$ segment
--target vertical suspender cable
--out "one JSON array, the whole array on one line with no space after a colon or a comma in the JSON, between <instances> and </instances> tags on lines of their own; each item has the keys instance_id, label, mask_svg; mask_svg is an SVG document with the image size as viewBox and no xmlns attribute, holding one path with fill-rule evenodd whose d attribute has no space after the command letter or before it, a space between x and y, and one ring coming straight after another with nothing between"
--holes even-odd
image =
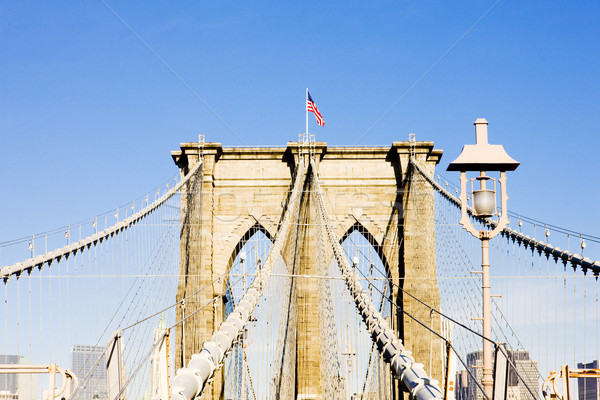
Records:
<instances>
[{"instance_id":1,"label":"vertical suspender cable","mask_svg":"<svg viewBox=\"0 0 600 400\"><path fill-rule=\"evenodd\" d=\"M530 318L528 322L533 325L531 330L530 328L530 348L531 354L535 354L535 352L539 350L539 342L540 341L536 340L538 335L535 335L538 333L535 324L535 320L538 319L538 328L539 326L539 305L534 304L537 300L539 303L539 296L536 296L536 291L535 287L536 283L536 278L535 260L536 254L534 249L530 248L529 250L531 254L530 259L529 269L530 287L530 293L528 293L529 298L531 299L530 304ZM539 359L537 354L534 358Z\"/></svg>"},{"instance_id":2,"label":"vertical suspender cable","mask_svg":"<svg viewBox=\"0 0 600 400\"><path fill-rule=\"evenodd\" d=\"M28 298L29 308L28 312L29 316L29 357L31 363L33 361L32 348L32 300L31 281L32 277L30 272L27 278L28 278Z\"/></svg>"},{"instance_id":3,"label":"vertical suspender cable","mask_svg":"<svg viewBox=\"0 0 600 400\"><path fill-rule=\"evenodd\" d=\"M73 256L74 271L73 273L74 285L73 283L74 289L73 287L74 293L73 297L74 309L74 319L76 322L74 328L74 343L77 344L78 342L78 333L79 317L77 312L78 310L77 303L79 302L78 289L79 285L77 273L77 252L75 252ZM82 238L80 236L79 240Z\"/></svg>"},{"instance_id":4,"label":"vertical suspender cable","mask_svg":"<svg viewBox=\"0 0 600 400\"><path fill-rule=\"evenodd\" d=\"M23 276L18 276L16 286L17 284L17 356L21 355L20 350L20 322L21 318L20 307L20 285L21 277Z\"/></svg>"},{"instance_id":5,"label":"vertical suspender cable","mask_svg":"<svg viewBox=\"0 0 600 400\"><path fill-rule=\"evenodd\" d=\"M39 311L40 309L39 315L40 319L39 324L39 328L40 350L39 359L43 359L42 354L42 349L44 349L43 342L43 315L47 315L47 311L43 307L44 303L41 301L44 297L43 292L43 278L42 269L40 269L39 284ZM50 269L48 267L48 272Z\"/></svg>"},{"instance_id":6,"label":"vertical suspender cable","mask_svg":"<svg viewBox=\"0 0 600 400\"><path fill-rule=\"evenodd\" d=\"M6 358L9 353L8 352L8 286L7 282L4 282L5 295L4 302L4 306L5 336L5 351L4 353ZM8 362L5 358L4 363L8 363Z\"/></svg>"},{"instance_id":7,"label":"vertical suspender cable","mask_svg":"<svg viewBox=\"0 0 600 400\"><path fill-rule=\"evenodd\" d=\"M571 339L573 342L573 364L571 365L576 365L577 361L576 354L577 331L576 326L576 322L577 318L576 311L576 271L577 270L573 269L573 336Z\"/></svg>"},{"instance_id":8,"label":"vertical suspender cable","mask_svg":"<svg viewBox=\"0 0 600 400\"><path fill-rule=\"evenodd\" d=\"M543 344L542 339L542 330L541 326L542 322L542 292L543 294L542 285L542 269L541 258L542 256L540 251L538 251L538 276L537 280L538 302L538 346L537 345L538 353L538 358L541 364L542 358L542 352L543 354L542 348Z\"/></svg>"},{"instance_id":9,"label":"vertical suspender cable","mask_svg":"<svg viewBox=\"0 0 600 400\"><path fill-rule=\"evenodd\" d=\"M587 355L586 351L587 327L587 291L587 276L585 273L582 280L584 288L583 291L584 299L583 322L583 356L586 357ZM585 379L584 379L584 384L589 380ZM583 362L585 363L586 361L584 358Z\"/></svg>"},{"instance_id":10,"label":"vertical suspender cable","mask_svg":"<svg viewBox=\"0 0 600 400\"><path fill-rule=\"evenodd\" d=\"M554 298L554 314L555 312L554 318L554 358L553 363L554 369L558 367L557 361L558 359L557 348L558 340L557 342L558 332L558 300L558 264L557 259L554 259L555 267L554 285L555 289L553 296Z\"/></svg>"},{"instance_id":11,"label":"vertical suspender cable","mask_svg":"<svg viewBox=\"0 0 600 400\"><path fill-rule=\"evenodd\" d=\"M71 292L70 283L69 262L70 254L65 258L66 270L65 274L66 286L66 307L67 311L65 315L70 316L66 318L66 332L68 336L67 340L65 340L65 344L68 346L69 341L72 341L71 333L72 331L72 324L73 318L70 318L71 314L71 299L70 290ZM66 238L67 245L70 245L70 226L68 226L65 234ZM62 349L62 345L60 348Z\"/></svg>"},{"instance_id":12,"label":"vertical suspender cable","mask_svg":"<svg viewBox=\"0 0 600 400\"><path fill-rule=\"evenodd\" d=\"M549 264L549 257L547 254L546 259L546 283L545 287L546 291L546 322L545 320L546 326L545 330L546 352L545 350L546 358L546 367L548 371L550 370L549 365L549 355L550 351L549 347L550 343L550 336L549 338L550 328L549 330L550 322L549 309L550 297L549 293L550 289Z\"/></svg>"}]
</instances>

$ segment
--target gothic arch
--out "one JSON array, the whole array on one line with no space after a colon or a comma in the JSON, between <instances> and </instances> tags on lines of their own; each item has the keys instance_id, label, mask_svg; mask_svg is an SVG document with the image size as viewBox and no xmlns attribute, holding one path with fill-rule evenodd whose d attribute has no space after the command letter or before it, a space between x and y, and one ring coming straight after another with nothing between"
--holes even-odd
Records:
<instances>
[{"instance_id":1,"label":"gothic arch","mask_svg":"<svg viewBox=\"0 0 600 400\"><path fill-rule=\"evenodd\" d=\"M398 274L390 266L387 260L383 246L379 243L369 230L362 224L357 221L346 230L346 231L340 238L340 244L343 244L346 239L355 231L362 235L371 245L380 259L385 269L386 275L394 281L395 274Z\"/></svg>"},{"instance_id":2,"label":"gothic arch","mask_svg":"<svg viewBox=\"0 0 600 400\"><path fill-rule=\"evenodd\" d=\"M357 229L353 227L358 224L360 226L365 230L369 232L369 234L377 243L381 242L384 236L384 232L378 224L374 222L372 218L367 215L362 214L359 216L350 214L338 221L336 231L339 237L343 237L345 238L347 234L351 233L351 230Z\"/></svg>"},{"instance_id":3,"label":"gothic arch","mask_svg":"<svg viewBox=\"0 0 600 400\"><path fill-rule=\"evenodd\" d=\"M274 240L274 235L264 226L253 218L251 216L248 221L241 225L239 229L236 230L234 238L239 238L233 247L229 249L230 256L227 262L226 274L228 274L239 253L247 242L259 231L263 233L273 244ZM223 291L227 283L228 279L222 281ZM245 232L242 234L238 234L238 231Z\"/></svg>"},{"instance_id":4,"label":"gothic arch","mask_svg":"<svg viewBox=\"0 0 600 400\"><path fill-rule=\"evenodd\" d=\"M254 233L258 231L261 231L273 242L276 232L276 226L268 221L264 218L261 218L259 223L254 217L248 216L242 218L236 229L232 233L229 237L229 245L226 249L226 254L231 254L227 262L227 269L229 269L241 249Z\"/></svg>"}]
</instances>

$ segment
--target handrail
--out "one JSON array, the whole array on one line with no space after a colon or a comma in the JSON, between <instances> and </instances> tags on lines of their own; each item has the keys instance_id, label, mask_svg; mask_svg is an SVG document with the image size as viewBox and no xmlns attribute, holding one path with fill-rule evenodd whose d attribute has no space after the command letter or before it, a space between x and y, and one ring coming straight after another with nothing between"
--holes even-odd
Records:
<instances>
[{"instance_id":1,"label":"handrail","mask_svg":"<svg viewBox=\"0 0 600 400\"><path fill-rule=\"evenodd\" d=\"M63 394L72 381L75 387L78 387L78 380L77 378L70 369L64 369L59 367L55 364L44 365L34 364L0 364L0 374L34 374L47 373L51 374L50 384L53 385L55 381L54 373L58 372L62 378L62 382L61 386L58 390L54 387L50 387L50 394L53 399Z\"/></svg>"},{"instance_id":2,"label":"handrail","mask_svg":"<svg viewBox=\"0 0 600 400\"><path fill-rule=\"evenodd\" d=\"M542 394L546 400L556 399L563 400L569 400L571 399L569 378L576 378L580 379L593 378L600 378L600 369L595 369L591 368L585 369L570 369L568 365L562 365L560 371L551 371L550 374L542 384ZM556 381L561 377L563 381L562 388L562 396L558 394L558 391L556 385Z\"/></svg>"}]
</instances>

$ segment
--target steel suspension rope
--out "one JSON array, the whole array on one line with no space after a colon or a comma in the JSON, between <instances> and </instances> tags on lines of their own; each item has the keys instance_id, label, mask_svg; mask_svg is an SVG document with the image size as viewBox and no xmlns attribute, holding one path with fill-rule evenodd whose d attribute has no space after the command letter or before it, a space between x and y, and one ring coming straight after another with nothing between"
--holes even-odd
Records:
<instances>
[{"instance_id":1,"label":"steel suspension rope","mask_svg":"<svg viewBox=\"0 0 600 400\"><path fill-rule=\"evenodd\" d=\"M536 235L532 238L509 228L505 228L500 233L507 239L512 239L513 243L516 241L519 245L523 244L525 249L525 254L527 257L527 249L531 249L531 256L530 260L532 270L535 266L534 259L536 249L539 257L539 267L541 276L541 255L544 254L547 259L551 256L556 260L561 259L564 263L571 262L574 270L578 264L584 272L591 268L596 273L600 272L600 262L591 260L572 253L569 250L563 251L557 247L550 246L547 241L548 235L546 230L545 242L537 240ZM451 194L430 176L425 171L415 160L411 159L410 161L415 170L435 188L439 195L443 197L450 204L460 209L461 203L459 199ZM493 316L497 330L496 335L501 334L508 343L508 336L502 328L502 324L506 326L519 345L518 348L525 348L517 336L497 302L493 299L492 303L496 308L496 312ZM482 218L475 216L473 209L468 206L468 214L482 227L492 228L496 226L496 222L488 218ZM530 394L536 398L530 384L517 372L516 367L509 358L508 362L515 374ZM535 298L533 275L532 273L531 290L531 297ZM536 313L541 317L541 302L540 300ZM543 379L542 375L536 369L536 374ZM539 296L541 301L542 294L540 291ZM531 335L532 344L533 349L533 335ZM530 265L526 259L525 265ZM541 344L541 334L538 340ZM533 317L534 313L532 308L531 314ZM498 246L497 251L502 251ZM495 316L499 313L499 319ZM523 282L527 285L527 280ZM501 258L498 253L497 257ZM505 353L505 349L501 350Z\"/></svg>"},{"instance_id":2,"label":"steel suspension rope","mask_svg":"<svg viewBox=\"0 0 600 400\"><path fill-rule=\"evenodd\" d=\"M565 263L569 262L574 266L579 266L586 272L589 268L595 274L600 274L600 260L593 261L590 259L579 254L575 254L567 250L562 250L542 241L537 240L512 229L507 227L502 230L501 234L513 240L517 240L519 243L523 243L525 247L529 247L544 253L548 256L552 256L556 259L560 259ZM423 169L415 160L411 159L410 162L415 168L430 184L453 204L460 208L460 200L445 189L429 175ZM496 222L489 219L485 219L474 216L471 208L469 206L468 213L479 222L492 228L496 226Z\"/></svg>"},{"instance_id":3,"label":"steel suspension rope","mask_svg":"<svg viewBox=\"0 0 600 400\"><path fill-rule=\"evenodd\" d=\"M60 262L63 257L67 257L72 254L75 255L79 252L108 238L131 227L147 216L165 203L180 190L195 173L201 169L202 162L198 162L188 174L171 189L151 204L138 212L102 231L89 236L74 243L69 243L63 247L42 255L30 258L22 262L18 262L10 266L3 266L0 270L0 279L6 280L13 275L19 275L23 272L32 270L34 268L42 268L44 264L50 265L53 261Z\"/></svg>"},{"instance_id":4,"label":"steel suspension rope","mask_svg":"<svg viewBox=\"0 0 600 400\"><path fill-rule=\"evenodd\" d=\"M277 234L275 242L267 259L243 297L234 310L209 341L205 342L200 352L191 356L191 360L186 367L178 370L171 386L171 398L175 400L190 400L201 394L207 382L222 363L225 355L231 348L234 340L239 336L248 322L251 314L260 299L270 277L273 266L278 259L289 232L293 217L299 206L299 201L306 176L306 166L302 156L299 161L296 175L290 200Z\"/></svg>"},{"instance_id":5,"label":"steel suspension rope","mask_svg":"<svg viewBox=\"0 0 600 400\"><path fill-rule=\"evenodd\" d=\"M435 380L431 379L424 370L421 364L416 363L413 357L404 347L401 340L397 337L395 332L390 328L388 323L377 310L364 290L357 275L352 271L338 237L335 233L325 207L315 165L311 161L312 169L311 181L316 199L317 211L325 228L334 256L356 305L378 349L385 361L389 363L395 375L400 378L404 386L410 393L412 398L420 400L443 399L443 395Z\"/></svg>"}]
</instances>

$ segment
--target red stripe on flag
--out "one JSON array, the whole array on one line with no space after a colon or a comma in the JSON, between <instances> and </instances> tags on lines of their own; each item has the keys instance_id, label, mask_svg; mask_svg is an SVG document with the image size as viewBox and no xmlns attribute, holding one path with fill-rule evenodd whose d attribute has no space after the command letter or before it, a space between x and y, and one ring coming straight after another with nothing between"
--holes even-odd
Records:
<instances>
[{"instance_id":1,"label":"red stripe on flag","mask_svg":"<svg viewBox=\"0 0 600 400\"><path fill-rule=\"evenodd\" d=\"M307 102L307 111L315 113L314 114L316 119L319 126L324 126L325 124L324 120L322 116L314 102L308 101Z\"/></svg>"}]
</instances>

